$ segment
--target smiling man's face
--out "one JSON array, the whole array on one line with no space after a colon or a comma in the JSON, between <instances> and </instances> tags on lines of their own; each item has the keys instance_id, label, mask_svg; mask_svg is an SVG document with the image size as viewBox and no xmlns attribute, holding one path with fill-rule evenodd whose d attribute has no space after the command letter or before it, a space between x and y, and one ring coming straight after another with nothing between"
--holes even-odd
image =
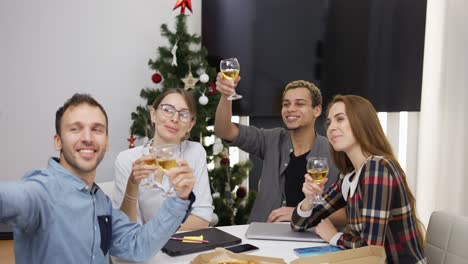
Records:
<instances>
[{"instance_id":1,"label":"smiling man's face","mask_svg":"<svg viewBox=\"0 0 468 264\"><path fill-rule=\"evenodd\" d=\"M299 129L303 127L313 127L315 124L315 120L320 116L321 112L321 106L312 107L312 101L310 91L306 88L300 88L289 89L283 96L282 107L281 114L282 112L282 118L284 123L288 129L293 130Z\"/></svg>"},{"instance_id":2,"label":"smiling man's face","mask_svg":"<svg viewBox=\"0 0 468 264\"><path fill-rule=\"evenodd\" d=\"M105 114L97 107L85 103L74 106L70 107L64 112L60 125L61 129L60 135L55 135L54 140L55 148L61 152L60 157L60 164L76 176L84 180L92 176L91 182L93 181L96 173L96 168L103 158L108 146L107 124Z\"/></svg>"}]
</instances>

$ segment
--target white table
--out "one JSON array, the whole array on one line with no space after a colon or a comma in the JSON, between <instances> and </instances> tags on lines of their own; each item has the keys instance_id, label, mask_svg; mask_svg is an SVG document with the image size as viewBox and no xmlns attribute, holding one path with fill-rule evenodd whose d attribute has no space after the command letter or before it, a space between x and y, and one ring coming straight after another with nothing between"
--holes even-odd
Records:
<instances>
[{"instance_id":1,"label":"white table","mask_svg":"<svg viewBox=\"0 0 468 264\"><path fill-rule=\"evenodd\" d=\"M236 226L232 226L216 227L219 229L236 236L242 239L242 243L249 243L258 247L259 250L244 252L247 254L272 257L281 258L287 263L298 258L293 251L294 248L317 246L323 246L323 243L289 241L267 240L254 240L245 238L245 233L249 225L238 225ZM177 264L188 263L198 255L202 253L211 252L209 251L200 252L176 257L172 257L160 251L155 257L144 263L151 264L173 263ZM281 223L285 225L290 223Z\"/></svg>"}]
</instances>

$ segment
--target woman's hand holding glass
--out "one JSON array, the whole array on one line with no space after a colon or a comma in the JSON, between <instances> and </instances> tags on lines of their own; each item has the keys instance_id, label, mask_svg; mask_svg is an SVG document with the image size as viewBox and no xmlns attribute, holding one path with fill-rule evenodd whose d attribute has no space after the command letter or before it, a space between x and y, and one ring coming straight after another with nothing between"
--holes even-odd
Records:
<instances>
[{"instance_id":1,"label":"woman's hand holding glass","mask_svg":"<svg viewBox=\"0 0 468 264\"><path fill-rule=\"evenodd\" d=\"M150 179L148 179L149 175L157 178L159 177L154 175L162 176L162 172L159 168L154 162L154 157L147 155L149 156L144 156L134 161L132 165L132 169L130 177L130 182L136 185L140 185L141 184L145 186L151 187Z\"/></svg>"},{"instance_id":2,"label":"woman's hand holding glass","mask_svg":"<svg viewBox=\"0 0 468 264\"><path fill-rule=\"evenodd\" d=\"M305 197L304 201L308 201L302 203L301 210L306 211L310 210L314 207L315 203L313 201L317 198L315 197L319 196L319 198L324 191L324 185L328 179L328 178L325 179L319 184L316 183L309 174L305 174L304 177L305 177L305 181L304 181L302 190L305 196Z\"/></svg>"},{"instance_id":3,"label":"woman's hand holding glass","mask_svg":"<svg viewBox=\"0 0 468 264\"><path fill-rule=\"evenodd\" d=\"M154 172L157 168L157 163L154 155L153 140L149 140L143 145L142 150L142 160L145 165L147 165L148 172L146 180L141 181L142 185L148 187L152 187L155 185L154 176ZM132 175L133 173L133 167L132 169Z\"/></svg>"},{"instance_id":4,"label":"woman's hand holding glass","mask_svg":"<svg viewBox=\"0 0 468 264\"><path fill-rule=\"evenodd\" d=\"M307 174L304 175L305 179L302 190L306 197L309 202L309 206L305 205L301 208L308 207L310 211L310 206L315 205L323 204L325 200L321 196L324 190L324 184L328 179L327 177L329 169L327 159L319 157L310 157L307 162Z\"/></svg>"}]
</instances>

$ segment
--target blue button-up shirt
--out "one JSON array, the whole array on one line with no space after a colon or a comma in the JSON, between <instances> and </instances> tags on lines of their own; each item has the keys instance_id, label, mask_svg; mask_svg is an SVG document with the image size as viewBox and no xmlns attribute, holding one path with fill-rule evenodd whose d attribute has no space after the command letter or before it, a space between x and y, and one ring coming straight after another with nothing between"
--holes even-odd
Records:
<instances>
[{"instance_id":1,"label":"blue button-up shirt","mask_svg":"<svg viewBox=\"0 0 468 264\"><path fill-rule=\"evenodd\" d=\"M0 183L0 222L12 224L14 231L16 263L108 263L109 254L122 258L134 261L142 261L157 253L177 229L187 213L190 202L176 197L172 197L166 201L159 213L150 221L143 225L131 222L127 216L119 210L113 209L110 199L95 185L91 188L80 179L69 172L54 159L49 159L48 169L32 171L25 176L21 182Z\"/></svg>"}]
</instances>

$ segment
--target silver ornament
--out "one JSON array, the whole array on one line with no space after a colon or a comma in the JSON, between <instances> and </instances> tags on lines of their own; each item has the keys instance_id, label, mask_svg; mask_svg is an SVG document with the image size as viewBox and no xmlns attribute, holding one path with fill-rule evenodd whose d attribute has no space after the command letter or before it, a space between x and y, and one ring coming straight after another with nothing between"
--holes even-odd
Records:
<instances>
[{"instance_id":1,"label":"silver ornament","mask_svg":"<svg viewBox=\"0 0 468 264\"><path fill-rule=\"evenodd\" d=\"M204 73L200 75L199 78L200 82L203 83L207 83L209 80L209 76L205 73Z\"/></svg>"},{"instance_id":2,"label":"silver ornament","mask_svg":"<svg viewBox=\"0 0 468 264\"><path fill-rule=\"evenodd\" d=\"M205 95L201 95L203 96L200 96L198 100L200 104L201 105L205 105L207 104L209 100L207 96Z\"/></svg>"}]
</instances>

